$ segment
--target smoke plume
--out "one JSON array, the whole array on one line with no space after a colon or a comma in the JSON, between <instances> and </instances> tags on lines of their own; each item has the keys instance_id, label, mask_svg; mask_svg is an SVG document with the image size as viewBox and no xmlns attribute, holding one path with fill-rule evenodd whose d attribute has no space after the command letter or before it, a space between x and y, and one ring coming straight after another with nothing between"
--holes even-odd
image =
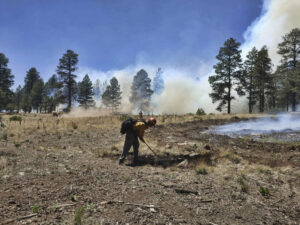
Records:
<instances>
[{"instance_id":1,"label":"smoke plume","mask_svg":"<svg viewBox=\"0 0 300 225\"><path fill-rule=\"evenodd\" d=\"M261 118L248 121L244 121L235 123L228 124L216 127L209 131L215 133L225 135L234 136L239 135L237 136L244 135L253 135L266 134L282 132L300 131L300 115L282 114L272 118Z\"/></svg>"},{"instance_id":2,"label":"smoke plume","mask_svg":"<svg viewBox=\"0 0 300 225\"><path fill-rule=\"evenodd\" d=\"M200 59L198 60L192 59L193 63L183 65L171 63L163 63L159 65L147 64L146 60L139 58L135 64L119 70L113 70L105 72L87 69L82 69L79 74L89 74L92 80L100 79L101 81L108 80L115 76L119 81L123 95L121 107L121 111L128 113L134 112L132 104L129 101L130 89L133 77L140 69L146 70L152 80L158 67L164 69L163 78L165 82L165 89L161 95L153 95L151 100L152 112L156 114L173 113L181 114L190 112L195 113L198 108L202 108L208 113L215 112L216 105L212 104L209 94L211 90L207 77L213 73L212 67L215 62L213 60L209 62L204 62ZM252 47L261 48L264 44L268 47L270 56L274 65L279 63L280 58L277 52L277 45L282 41L282 37L292 29L296 27L300 27L300 0L264 0L263 8L261 14L247 29L244 34L245 41L241 47L243 56L245 56ZM247 112L247 99L236 96L236 100L232 102L232 111L235 113L242 113Z\"/></svg>"},{"instance_id":3,"label":"smoke plume","mask_svg":"<svg viewBox=\"0 0 300 225\"><path fill-rule=\"evenodd\" d=\"M255 20L248 28L244 34L245 42L242 46L243 53L244 57L251 49L253 47L261 48L264 44L268 47L270 56L274 65L279 65L280 57L277 53L277 49L278 43L282 42L282 36L290 32L293 28L300 27L300 0L264 0L262 12L260 17Z\"/></svg>"}]
</instances>

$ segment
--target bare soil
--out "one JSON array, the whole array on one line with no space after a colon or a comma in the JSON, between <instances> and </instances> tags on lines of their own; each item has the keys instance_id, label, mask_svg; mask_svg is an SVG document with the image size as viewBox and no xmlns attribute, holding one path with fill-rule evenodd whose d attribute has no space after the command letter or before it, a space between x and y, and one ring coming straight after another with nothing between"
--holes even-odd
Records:
<instances>
[{"instance_id":1,"label":"bare soil","mask_svg":"<svg viewBox=\"0 0 300 225\"><path fill-rule=\"evenodd\" d=\"M0 224L202 224L206 225L223 224L300 224L300 146L295 142L265 142L246 137L240 138L233 138L223 135L204 133L210 126L239 121L240 117L212 119L197 118L186 123L184 119L169 123L164 122L165 118L160 118L157 126L146 131L145 139L157 154L156 156L141 142L139 152L141 163L135 167L130 166L133 155L130 153L124 165L118 165L118 159L121 153L124 139L119 133L121 121L117 118L53 118L49 115L45 116L32 116L24 115L21 123L8 120L8 116L3 119L6 127L0 129Z\"/></svg>"}]
</instances>

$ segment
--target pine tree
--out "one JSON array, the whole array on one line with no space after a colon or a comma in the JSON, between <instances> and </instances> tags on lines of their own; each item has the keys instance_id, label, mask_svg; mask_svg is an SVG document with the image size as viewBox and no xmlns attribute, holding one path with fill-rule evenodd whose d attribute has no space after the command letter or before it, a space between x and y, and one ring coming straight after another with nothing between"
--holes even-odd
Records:
<instances>
[{"instance_id":1,"label":"pine tree","mask_svg":"<svg viewBox=\"0 0 300 225\"><path fill-rule=\"evenodd\" d=\"M155 94L159 95L163 92L164 88L164 81L162 77L163 72L161 68L158 68L158 69L155 76L153 80L153 90Z\"/></svg>"},{"instance_id":2,"label":"pine tree","mask_svg":"<svg viewBox=\"0 0 300 225\"><path fill-rule=\"evenodd\" d=\"M110 108L112 109L111 93L111 92L110 88L111 89L110 85L108 85L105 90L103 94L102 95L102 102L105 106L105 107L109 109Z\"/></svg>"},{"instance_id":3,"label":"pine tree","mask_svg":"<svg viewBox=\"0 0 300 225\"><path fill-rule=\"evenodd\" d=\"M292 106L292 111L295 111L297 103L298 93L297 89L298 89L297 81L299 78L295 75L299 73L295 71L300 69L299 61L300 59L300 30L299 28L295 28L289 33L284 36L283 37L283 42L281 42L278 46L278 53L283 56L282 57L281 64L278 69L283 76L283 79L287 79L289 81L289 85L284 81L283 81L285 85L290 87L290 89L289 93L283 92L290 96L290 98ZM289 102L287 102L288 106ZM286 99L289 100L289 98Z\"/></svg>"},{"instance_id":4,"label":"pine tree","mask_svg":"<svg viewBox=\"0 0 300 225\"><path fill-rule=\"evenodd\" d=\"M256 72L256 67L258 56L258 51L254 46L251 51L247 54L246 58L247 58L244 63L243 74L244 75L240 77L240 84L238 84L239 88L237 89L240 95L247 95L248 101L249 114L253 112L253 107L256 103L257 97L256 99L256 94L257 92L255 84Z\"/></svg>"},{"instance_id":5,"label":"pine tree","mask_svg":"<svg viewBox=\"0 0 300 225\"><path fill-rule=\"evenodd\" d=\"M40 77L39 73L35 67L31 67L27 72L24 81L24 87L22 93L22 95L21 106L24 112L31 112L32 108L32 102L31 93L33 86L36 81L40 79Z\"/></svg>"},{"instance_id":6,"label":"pine tree","mask_svg":"<svg viewBox=\"0 0 300 225\"><path fill-rule=\"evenodd\" d=\"M271 60L268 54L268 50L266 46L263 46L259 52L258 50L258 56L255 68L256 72L255 85L257 88L257 94L259 102L259 111L264 113L265 109L265 101L268 94L272 87L273 82L273 78L271 72L272 65Z\"/></svg>"},{"instance_id":7,"label":"pine tree","mask_svg":"<svg viewBox=\"0 0 300 225\"><path fill-rule=\"evenodd\" d=\"M33 67L29 69L26 74L24 82L25 83L24 86L24 93L29 94L30 94L34 84L39 78L40 80L40 76L39 73L35 67Z\"/></svg>"},{"instance_id":8,"label":"pine tree","mask_svg":"<svg viewBox=\"0 0 300 225\"><path fill-rule=\"evenodd\" d=\"M117 79L114 76L110 81L110 85L107 86L106 89L102 95L102 101L105 106L112 109L112 111L118 109L121 103L121 95L122 93L120 89L120 86Z\"/></svg>"},{"instance_id":9,"label":"pine tree","mask_svg":"<svg viewBox=\"0 0 300 225\"><path fill-rule=\"evenodd\" d=\"M16 90L15 93L15 102L17 113L19 113L21 106L22 93L23 93L22 87L19 85Z\"/></svg>"},{"instance_id":10,"label":"pine tree","mask_svg":"<svg viewBox=\"0 0 300 225\"><path fill-rule=\"evenodd\" d=\"M118 109L121 103L121 99L122 99L121 95L122 93L120 89L120 86L118 82L117 78L113 77L110 81L110 88L112 104L112 107L114 110Z\"/></svg>"},{"instance_id":11,"label":"pine tree","mask_svg":"<svg viewBox=\"0 0 300 225\"><path fill-rule=\"evenodd\" d=\"M209 94L212 99L213 103L218 101L220 102L217 108L218 111L222 111L223 107L227 104L227 113L230 114L231 112L231 102L234 98L232 94L233 85L234 85L236 81L240 80L242 74L241 69L242 64L241 55L241 50L237 50L241 44L234 39L230 38L225 42L223 47L220 48L219 53L216 57L219 61L214 67L216 75L210 76L209 78L209 82L212 88L213 92Z\"/></svg>"},{"instance_id":12,"label":"pine tree","mask_svg":"<svg viewBox=\"0 0 300 225\"><path fill-rule=\"evenodd\" d=\"M131 88L131 95L129 100L133 103L135 109L148 112L151 98L152 93L153 95L153 90L151 90L151 80L148 76L147 72L145 70L141 69L134 77L133 82Z\"/></svg>"},{"instance_id":13,"label":"pine tree","mask_svg":"<svg viewBox=\"0 0 300 225\"><path fill-rule=\"evenodd\" d=\"M59 64L57 67L57 73L59 74L67 93L67 99L68 105L67 107L68 111L71 109L73 97L74 97L76 88L76 83L75 79L77 75L73 73L77 70L76 66L78 62L78 54L75 53L71 50L67 50L67 51L63 56L63 57L59 59Z\"/></svg>"},{"instance_id":14,"label":"pine tree","mask_svg":"<svg viewBox=\"0 0 300 225\"><path fill-rule=\"evenodd\" d=\"M93 94L94 96L92 83L88 75L86 74L82 81L78 85L78 101L81 107L87 108L91 107L95 105L95 101L93 99Z\"/></svg>"},{"instance_id":15,"label":"pine tree","mask_svg":"<svg viewBox=\"0 0 300 225\"><path fill-rule=\"evenodd\" d=\"M31 99L30 94L26 93L24 89L21 102L21 107L24 112L26 112L30 113L32 110L32 103Z\"/></svg>"},{"instance_id":16,"label":"pine tree","mask_svg":"<svg viewBox=\"0 0 300 225\"><path fill-rule=\"evenodd\" d=\"M7 65L9 61L9 59L2 53L0 53L0 82L1 96L3 97L0 97L0 111L2 111L10 101L12 99L13 93L10 89L11 87L14 83L14 77L11 73L11 69L8 68Z\"/></svg>"},{"instance_id":17,"label":"pine tree","mask_svg":"<svg viewBox=\"0 0 300 225\"><path fill-rule=\"evenodd\" d=\"M30 93L32 105L33 109L37 110L37 112L39 111L41 103L42 103L43 93L44 83L42 79L37 79L39 80L36 80L31 91L31 95ZM41 113L41 110L40 111Z\"/></svg>"}]
</instances>

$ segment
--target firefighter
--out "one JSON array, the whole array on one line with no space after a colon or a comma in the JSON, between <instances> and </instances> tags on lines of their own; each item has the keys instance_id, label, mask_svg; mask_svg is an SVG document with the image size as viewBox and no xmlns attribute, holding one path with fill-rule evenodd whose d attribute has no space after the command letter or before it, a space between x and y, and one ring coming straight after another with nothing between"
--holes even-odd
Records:
<instances>
[{"instance_id":1,"label":"firefighter","mask_svg":"<svg viewBox=\"0 0 300 225\"><path fill-rule=\"evenodd\" d=\"M143 142L145 142L144 139L144 134L145 130L156 125L156 118L150 117L147 122L143 121L134 121L132 125L132 129L130 129L126 130L126 134L125 141L122 154L119 160L119 164L123 164L127 154L131 147L132 145L133 147L134 155L134 159L132 165L132 166L136 166L138 163L138 155L139 143L138 139L139 139Z\"/></svg>"}]
</instances>

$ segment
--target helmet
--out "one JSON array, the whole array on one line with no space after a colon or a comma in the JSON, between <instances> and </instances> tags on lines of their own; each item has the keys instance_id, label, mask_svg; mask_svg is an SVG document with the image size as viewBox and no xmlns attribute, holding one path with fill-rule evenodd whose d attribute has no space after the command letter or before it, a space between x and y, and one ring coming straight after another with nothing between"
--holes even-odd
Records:
<instances>
[{"instance_id":1,"label":"helmet","mask_svg":"<svg viewBox=\"0 0 300 225\"><path fill-rule=\"evenodd\" d=\"M150 117L149 119L148 117L148 125L153 126L155 126L156 122L156 119L154 117Z\"/></svg>"}]
</instances>

